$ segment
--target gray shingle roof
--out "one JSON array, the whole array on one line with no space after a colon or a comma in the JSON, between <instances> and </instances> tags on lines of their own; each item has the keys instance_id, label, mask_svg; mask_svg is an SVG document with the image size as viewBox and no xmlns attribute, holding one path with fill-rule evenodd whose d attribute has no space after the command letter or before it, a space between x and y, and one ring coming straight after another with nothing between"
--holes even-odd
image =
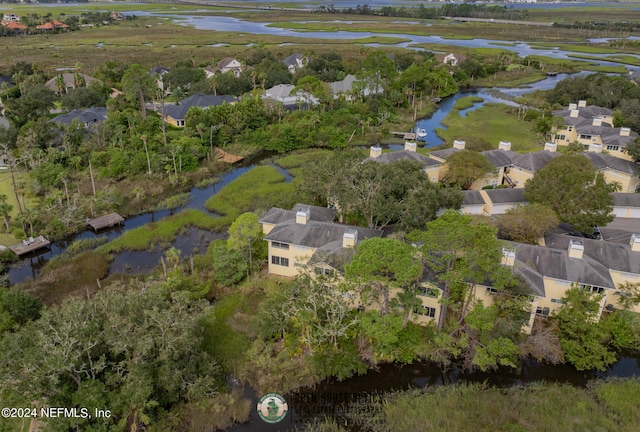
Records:
<instances>
[{"instance_id":1,"label":"gray shingle roof","mask_svg":"<svg viewBox=\"0 0 640 432\"><path fill-rule=\"evenodd\" d=\"M295 219L297 211L308 208L310 211L310 219L313 220L323 222L331 222L334 220L337 210L325 207L313 206L298 203L290 210L272 207L259 221L261 223L277 224L285 221L289 219Z\"/></svg>"},{"instance_id":2,"label":"gray shingle roof","mask_svg":"<svg viewBox=\"0 0 640 432\"><path fill-rule=\"evenodd\" d=\"M283 64L288 67L289 66L296 66L300 63L297 61L302 61L302 55L299 53L295 53L287 57L282 60L282 64Z\"/></svg>"},{"instance_id":3,"label":"gray shingle roof","mask_svg":"<svg viewBox=\"0 0 640 432\"><path fill-rule=\"evenodd\" d=\"M438 158L446 160L447 159L452 155L462 150L459 149L454 147L446 149L433 151L429 153L430 157L432 155Z\"/></svg>"},{"instance_id":4,"label":"gray shingle roof","mask_svg":"<svg viewBox=\"0 0 640 432\"><path fill-rule=\"evenodd\" d=\"M349 74L342 81L338 81L329 83L330 89L331 87L332 94L336 95L342 93L347 93L352 91L353 85L357 80L356 76Z\"/></svg>"},{"instance_id":5,"label":"gray shingle roof","mask_svg":"<svg viewBox=\"0 0 640 432\"><path fill-rule=\"evenodd\" d=\"M638 166L633 162L614 157L610 155L592 152L586 152L581 154L589 159L597 170L601 170L607 168L632 175L637 176L638 174Z\"/></svg>"},{"instance_id":6,"label":"gray shingle roof","mask_svg":"<svg viewBox=\"0 0 640 432\"><path fill-rule=\"evenodd\" d=\"M376 158L369 158L366 160L372 160L377 162L386 164L396 162L402 160L407 160L416 161L426 167L429 166L434 166L441 165L442 163L419 153L407 150L393 151L395 152L384 153Z\"/></svg>"},{"instance_id":7,"label":"gray shingle roof","mask_svg":"<svg viewBox=\"0 0 640 432\"><path fill-rule=\"evenodd\" d=\"M582 241L584 248L583 260L593 267L594 271L601 273L602 278L606 280L607 285L600 283L585 281L574 279L579 282L588 283L605 287L615 287L609 275L608 269L637 274L640 274L640 252L633 252L629 243L623 244L585 238L580 240ZM572 237L567 235L556 234L546 237L546 243L549 248L566 250ZM630 240L631 234L626 238Z\"/></svg>"},{"instance_id":8,"label":"gray shingle roof","mask_svg":"<svg viewBox=\"0 0 640 432\"><path fill-rule=\"evenodd\" d=\"M185 119L186 114L191 106L196 106L204 108L214 106L218 106L224 103L232 103L237 100L232 96L221 96L202 94L196 94L181 101L179 105L167 106L165 108L166 115L170 116L174 119L179 120Z\"/></svg>"},{"instance_id":9,"label":"gray shingle roof","mask_svg":"<svg viewBox=\"0 0 640 432\"><path fill-rule=\"evenodd\" d=\"M58 124L69 125L75 120L83 124L93 123L105 120L107 117L107 109L104 107L95 107L79 110L73 110L68 113L54 117L51 121L58 123Z\"/></svg>"},{"instance_id":10,"label":"gray shingle roof","mask_svg":"<svg viewBox=\"0 0 640 432\"><path fill-rule=\"evenodd\" d=\"M296 223L295 216L294 218L278 223L264 239L268 240L315 248L321 247L333 242L342 241L344 235L347 229L356 230L358 241L368 238L381 237L383 233L382 230L378 230L327 222L322 222L310 220L305 224Z\"/></svg>"},{"instance_id":11,"label":"gray shingle roof","mask_svg":"<svg viewBox=\"0 0 640 432\"><path fill-rule=\"evenodd\" d=\"M516 262L514 267L527 279L533 282L532 288L544 294L543 278L547 277L572 282L582 283L607 288L616 288L610 276L607 266L587 254L586 244L583 258L570 258L568 254L569 241L575 237L559 235L563 239L554 243L554 239L547 240L548 247L511 243L516 255ZM595 242L606 243L599 240L592 240ZM584 239L580 239L584 244Z\"/></svg>"},{"instance_id":12,"label":"gray shingle roof","mask_svg":"<svg viewBox=\"0 0 640 432\"><path fill-rule=\"evenodd\" d=\"M614 206L635 207L640 208L640 194L636 193L613 193L614 201Z\"/></svg>"},{"instance_id":13,"label":"gray shingle roof","mask_svg":"<svg viewBox=\"0 0 640 432\"><path fill-rule=\"evenodd\" d=\"M595 117L602 116L610 116L613 114L613 110L607 108L595 106L587 106L583 107L577 108L579 112L579 118L586 118L591 120ZM552 112L554 116L559 116L565 118L565 120L570 117L570 110L568 108Z\"/></svg>"},{"instance_id":14,"label":"gray shingle roof","mask_svg":"<svg viewBox=\"0 0 640 432\"><path fill-rule=\"evenodd\" d=\"M291 92L296 86L289 84L279 84L269 89L265 90L265 94L272 98L283 98L289 96Z\"/></svg>"},{"instance_id":15,"label":"gray shingle roof","mask_svg":"<svg viewBox=\"0 0 640 432\"><path fill-rule=\"evenodd\" d=\"M524 196L525 190L524 188L505 188L503 189L490 189L484 190L490 198L491 202L495 204L508 203L520 203L524 204L527 202Z\"/></svg>"},{"instance_id":16,"label":"gray shingle roof","mask_svg":"<svg viewBox=\"0 0 640 432\"><path fill-rule=\"evenodd\" d=\"M465 190L461 192L463 192L464 196L462 203L462 205L476 205L480 204L484 206L485 202L481 195L480 191L474 190Z\"/></svg>"},{"instance_id":17,"label":"gray shingle roof","mask_svg":"<svg viewBox=\"0 0 640 432\"><path fill-rule=\"evenodd\" d=\"M558 156L559 154L555 152L545 151L540 151L531 153L523 154L519 154L513 157L512 162L514 166L522 168L532 172L535 172L546 165L550 160Z\"/></svg>"},{"instance_id":18,"label":"gray shingle roof","mask_svg":"<svg viewBox=\"0 0 640 432\"><path fill-rule=\"evenodd\" d=\"M498 168L512 165L514 157L521 155L520 154L512 151L498 149L486 151L481 152L494 166Z\"/></svg>"},{"instance_id":19,"label":"gray shingle roof","mask_svg":"<svg viewBox=\"0 0 640 432\"><path fill-rule=\"evenodd\" d=\"M159 67L155 67L150 70L149 75L153 75L155 74L159 76L165 75L171 71L171 68L162 66L157 66Z\"/></svg>"}]
</instances>

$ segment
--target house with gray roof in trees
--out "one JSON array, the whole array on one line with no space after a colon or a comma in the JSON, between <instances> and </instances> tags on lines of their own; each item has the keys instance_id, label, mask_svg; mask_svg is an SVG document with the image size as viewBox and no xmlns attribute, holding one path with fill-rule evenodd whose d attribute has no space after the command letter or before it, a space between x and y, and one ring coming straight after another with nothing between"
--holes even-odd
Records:
<instances>
[{"instance_id":1,"label":"house with gray roof in trees","mask_svg":"<svg viewBox=\"0 0 640 432\"><path fill-rule=\"evenodd\" d=\"M196 94L185 99L178 104L165 106L165 120L174 126L179 127L184 127L186 115L188 111L191 107L198 107L205 108L219 106L225 103L232 104L236 103L236 98L232 96L221 96L202 94Z\"/></svg>"},{"instance_id":2,"label":"house with gray roof in trees","mask_svg":"<svg viewBox=\"0 0 640 432\"><path fill-rule=\"evenodd\" d=\"M294 74L298 70L303 68L308 62L308 58L303 56L299 53L295 53L287 57L282 60L282 64L287 67L289 73Z\"/></svg>"},{"instance_id":3,"label":"house with gray roof in trees","mask_svg":"<svg viewBox=\"0 0 640 432\"><path fill-rule=\"evenodd\" d=\"M90 108L73 110L69 113L56 116L51 121L65 126L69 126L75 122L81 127L88 128L97 123L104 121L107 117L107 109L104 107L94 107Z\"/></svg>"}]
</instances>

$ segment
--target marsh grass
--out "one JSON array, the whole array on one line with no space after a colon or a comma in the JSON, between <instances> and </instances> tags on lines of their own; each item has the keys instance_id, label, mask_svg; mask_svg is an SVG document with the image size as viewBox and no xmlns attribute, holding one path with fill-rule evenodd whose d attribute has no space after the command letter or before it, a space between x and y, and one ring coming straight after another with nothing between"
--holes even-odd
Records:
<instances>
[{"instance_id":1,"label":"marsh grass","mask_svg":"<svg viewBox=\"0 0 640 432\"><path fill-rule=\"evenodd\" d=\"M169 197L157 204L156 210L169 209L175 209L187 205L192 198L190 193L186 192Z\"/></svg>"},{"instance_id":2,"label":"marsh grass","mask_svg":"<svg viewBox=\"0 0 640 432\"><path fill-rule=\"evenodd\" d=\"M390 396L382 407L381 419L384 426L378 430L392 430L397 432L430 431L480 431L503 432L526 431L547 432L602 431L637 431L640 427L636 406L640 385L638 378L628 380L596 383L593 390L578 388L569 385L549 383L528 385L523 387L497 388L474 384L436 387L399 393ZM625 407L624 412L617 410L616 403Z\"/></svg>"},{"instance_id":3,"label":"marsh grass","mask_svg":"<svg viewBox=\"0 0 640 432\"><path fill-rule=\"evenodd\" d=\"M49 305L58 303L70 296L93 296L98 289L96 279L102 279L107 275L111 258L107 253L90 250L71 257L61 255L53 258L43 267L38 278L34 280L30 280L21 284L22 289Z\"/></svg>"},{"instance_id":4,"label":"marsh grass","mask_svg":"<svg viewBox=\"0 0 640 432\"><path fill-rule=\"evenodd\" d=\"M293 183L285 183L285 176L272 166L259 166L245 173L222 188L219 193L211 197L204 205L207 209L221 215L217 223L230 225L241 213L257 210L265 210L273 206L285 206L289 207L294 204L293 199L293 194L295 190Z\"/></svg>"},{"instance_id":5,"label":"marsh grass","mask_svg":"<svg viewBox=\"0 0 640 432\"><path fill-rule=\"evenodd\" d=\"M106 253L116 253L125 250L135 251L153 248L157 245L162 244L168 244L175 240L176 236L190 227L195 227L206 230L213 231L217 231L222 229L226 226L219 218L215 218L195 209L188 209L167 217L158 222L153 222L137 228L126 231L122 236L98 248L98 251Z\"/></svg>"},{"instance_id":6,"label":"marsh grass","mask_svg":"<svg viewBox=\"0 0 640 432\"><path fill-rule=\"evenodd\" d=\"M318 160L318 159L331 154L331 151L324 149L306 149L289 153L285 156L279 157L274 160L274 164L282 168L290 170L294 168L298 168Z\"/></svg>"},{"instance_id":7,"label":"marsh grass","mask_svg":"<svg viewBox=\"0 0 640 432\"><path fill-rule=\"evenodd\" d=\"M454 106L454 109L459 110L457 111L462 110L470 108L476 103L478 102L482 102L484 99L478 96L467 96L469 97L464 97L457 100Z\"/></svg>"},{"instance_id":8,"label":"marsh grass","mask_svg":"<svg viewBox=\"0 0 640 432\"><path fill-rule=\"evenodd\" d=\"M443 125L448 129L437 129L438 134L446 143L451 143L456 139L464 139L467 143L467 148L478 151L497 148L500 141L508 141L512 143L512 150L519 152L530 152L540 150L544 141L534 127L533 123L518 120L516 115L510 111L514 108L502 104L488 103L478 109L467 113L465 118L460 116L458 110L452 110L443 121Z\"/></svg>"},{"instance_id":9,"label":"marsh grass","mask_svg":"<svg viewBox=\"0 0 640 432\"><path fill-rule=\"evenodd\" d=\"M81 253L95 248L108 242L108 236L101 236L99 237L84 239L75 240L66 248L65 253L66 256L71 257L77 255Z\"/></svg>"}]
</instances>

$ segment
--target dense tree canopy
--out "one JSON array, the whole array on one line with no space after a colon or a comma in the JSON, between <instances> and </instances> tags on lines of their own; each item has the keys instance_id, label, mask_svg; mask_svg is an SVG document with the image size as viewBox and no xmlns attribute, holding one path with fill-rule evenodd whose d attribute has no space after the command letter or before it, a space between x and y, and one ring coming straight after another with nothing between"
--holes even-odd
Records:
<instances>
[{"instance_id":1,"label":"dense tree canopy","mask_svg":"<svg viewBox=\"0 0 640 432\"><path fill-rule=\"evenodd\" d=\"M444 177L445 181L458 184L462 189L469 189L473 182L484 176L492 173L496 171L495 167L485 156L480 153L468 150L462 150L451 155L447 161L448 169Z\"/></svg>"},{"instance_id":2,"label":"dense tree canopy","mask_svg":"<svg viewBox=\"0 0 640 432\"><path fill-rule=\"evenodd\" d=\"M613 219L612 213L613 198L610 193L612 190L611 186L606 184L602 173L598 173L591 163L583 156L578 154L564 155L553 159L544 167L536 172L535 176L526 183L525 197L529 202L542 204L550 207L554 210L560 221L569 223L576 229L582 232L590 232L597 226L604 226Z\"/></svg>"},{"instance_id":3,"label":"dense tree canopy","mask_svg":"<svg viewBox=\"0 0 640 432\"><path fill-rule=\"evenodd\" d=\"M424 173L420 164L410 161L402 161L386 164L370 161L362 162L361 155L348 151L335 153L331 156L320 161L305 174L300 188L316 203L323 204L328 201L338 205L341 213L345 215L361 213L370 228L380 228L394 223L408 229L415 229L423 227L425 223L433 219L441 208L459 208L462 202L462 195L459 190L432 183Z\"/></svg>"},{"instance_id":4,"label":"dense tree canopy","mask_svg":"<svg viewBox=\"0 0 640 432\"><path fill-rule=\"evenodd\" d=\"M550 207L540 204L534 203L522 206L518 206L508 210L504 215L499 216L498 221L500 232L503 237L513 241L531 244L537 244L539 239L545 235L549 229L558 225L559 221L554 211Z\"/></svg>"},{"instance_id":5,"label":"dense tree canopy","mask_svg":"<svg viewBox=\"0 0 640 432\"><path fill-rule=\"evenodd\" d=\"M138 287L133 286L128 290L113 287L100 293L90 301L71 298L58 307L45 310L39 320L29 323L14 333L5 333L2 340L4 348L0 354L0 380L2 391L32 402L52 406L74 406L91 403L100 408L109 407L113 415L109 422L139 428L148 423L150 419L175 403L202 400L214 394L220 387L219 376L220 370L216 363L202 348L203 337L201 320L205 317L209 302L202 300L191 300L185 293L171 292L159 283L146 283ZM97 430L104 419L62 418L54 421L57 426L82 430Z\"/></svg>"}]
</instances>

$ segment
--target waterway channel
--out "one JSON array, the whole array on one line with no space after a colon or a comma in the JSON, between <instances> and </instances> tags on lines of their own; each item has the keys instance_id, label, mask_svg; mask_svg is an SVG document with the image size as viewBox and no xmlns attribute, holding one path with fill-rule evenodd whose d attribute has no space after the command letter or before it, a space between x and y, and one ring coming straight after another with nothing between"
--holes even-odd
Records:
<instances>
[{"instance_id":1,"label":"waterway channel","mask_svg":"<svg viewBox=\"0 0 640 432\"><path fill-rule=\"evenodd\" d=\"M319 399L328 395L362 393L371 394L406 388L449 384L461 381L484 382L499 386L509 386L538 381L564 382L583 387L589 380L610 377L640 376L640 353L626 353L604 373L588 372L579 372L569 365L554 366L527 361L518 369L505 369L485 374L466 374L455 368L445 371L432 363L420 363L406 366L386 365L375 371L340 382L329 381L321 383L317 388L294 395L287 395L291 400L290 413L284 424L270 425L259 419L253 408L249 422L233 427L232 431L241 432L293 430L295 423L309 418L297 409L296 401L311 398ZM72 241L100 236L113 240L128 230L156 221L189 207L205 211L204 202L224 186L263 161L266 155L250 160L223 175L220 182L205 188L194 188L190 191L191 199L187 205L177 209L151 212L128 218L122 226L100 233L95 233L88 230L53 244L49 252L31 257L11 266L8 275L12 284L36 277L41 269L51 257L63 253ZM459 98L473 95L481 97L483 101L464 111L476 110L488 102L514 103L508 98L533 91L552 88L569 75L558 75L519 89L478 89L459 93L442 101L432 117L417 121L417 127L426 129L428 133L425 146L435 146L442 143L434 131L442 126L442 121L449 113ZM145 273L157 265L162 251L157 247L154 251L125 252L115 255L110 272L125 272ZM174 243L177 248L187 252L204 250L211 239L220 238L223 234L206 232L194 228L179 236ZM373 35L369 34L342 32L318 32L318 37L327 38L337 37L356 38ZM229 17L200 17L190 22L199 25L204 22L211 26L220 21L210 20ZM255 404L260 396L247 389L248 394ZM451 42L468 45L471 41L442 41ZM298 35L312 38L310 32ZM549 55L549 53L536 50L536 54ZM416 36L405 35L415 40ZM480 41L483 46L489 41ZM264 25L261 29L271 29ZM499 93L507 95L504 99ZM289 181L291 176L285 172ZM520 50L522 56L525 51Z\"/></svg>"}]
</instances>

